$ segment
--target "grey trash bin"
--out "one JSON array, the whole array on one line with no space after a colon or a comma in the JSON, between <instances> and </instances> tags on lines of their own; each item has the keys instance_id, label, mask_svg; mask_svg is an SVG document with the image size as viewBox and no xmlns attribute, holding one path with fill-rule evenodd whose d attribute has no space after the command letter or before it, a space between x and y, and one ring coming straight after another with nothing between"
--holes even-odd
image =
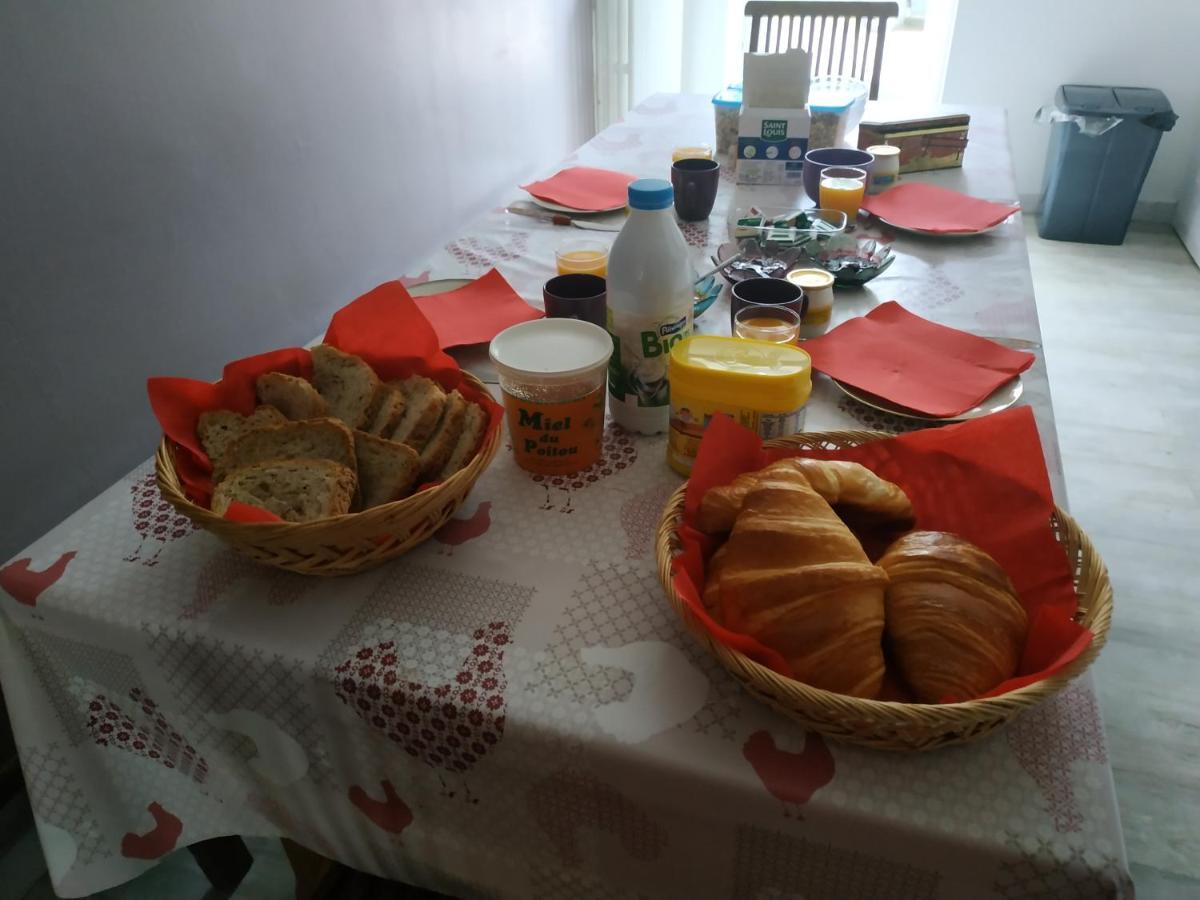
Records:
<instances>
[{"instance_id":1,"label":"grey trash bin","mask_svg":"<svg viewBox=\"0 0 1200 900\"><path fill-rule=\"evenodd\" d=\"M1039 111L1038 119L1053 123L1043 183L1038 231L1042 238L1102 244L1122 244L1143 183L1163 132L1171 129L1177 118L1164 94L1158 89L1080 85L1062 85L1057 89L1054 106Z\"/></svg>"}]
</instances>

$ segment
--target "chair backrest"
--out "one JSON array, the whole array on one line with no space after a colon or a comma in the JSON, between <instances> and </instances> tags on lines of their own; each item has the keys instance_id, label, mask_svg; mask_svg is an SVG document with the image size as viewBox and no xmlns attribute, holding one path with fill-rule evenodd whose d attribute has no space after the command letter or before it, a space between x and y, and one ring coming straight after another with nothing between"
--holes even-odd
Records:
<instances>
[{"instance_id":1,"label":"chair backrest","mask_svg":"<svg viewBox=\"0 0 1200 900\"><path fill-rule=\"evenodd\" d=\"M751 0L745 5L745 17L750 19L749 45L747 49L752 52L778 53L797 48L804 49L812 58L812 75L841 74L852 76L869 84L869 99L877 99L887 20L899 14L897 2L857 2L851 0Z\"/></svg>"}]
</instances>

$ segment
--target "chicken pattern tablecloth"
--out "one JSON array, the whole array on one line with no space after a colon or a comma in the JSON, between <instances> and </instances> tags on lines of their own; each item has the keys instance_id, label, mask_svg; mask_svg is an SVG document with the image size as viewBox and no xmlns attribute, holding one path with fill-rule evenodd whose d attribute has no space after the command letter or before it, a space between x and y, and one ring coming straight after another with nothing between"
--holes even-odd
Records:
<instances>
[{"instance_id":1,"label":"chicken pattern tablecloth","mask_svg":"<svg viewBox=\"0 0 1200 900\"><path fill-rule=\"evenodd\" d=\"M1131 892L1100 715L1088 676L994 735L970 745L926 754L885 754L823 740L758 704L685 632L657 584L652 539L664 501L680 481L664 463L665 439L630 436L609 425L600 462L578 476L538 478L521 471L504 448L455 518L424 546L370 573L328 581L257 567L177 514L157 495L151 463L143 465L0 569L0 674L51 879L62 896L81 896L133 878L174 848L222 834L281 835L357 868L467 897L778 897L901 898L1126 896ZM922 315L1039 351L1023 397L1037 413L1056 490L1062 482L1021 225L1017 219L978 240L931 240L881 233L902 256L868 291L838 291L839 318L893 297ZM551 272L554 245L579 233L495 211L408 278L414 281L479 274L494 264L531 300ZM704 98L659 95L589 142L571 161L663 176L672 146L711 138L711 112ZM975 110L966 170L939 175L984 197L1013 197L1002 117ZM809 407L809 429L867 426L895 431L912 424L859 407L821 379ZM685 229L699 264L724 238L724 215L734 205L778 205L770 188L737 188L726 178L711 221ZM728 330L725 299L698 322L702 331Z\"/></svg>"}]
</instances>

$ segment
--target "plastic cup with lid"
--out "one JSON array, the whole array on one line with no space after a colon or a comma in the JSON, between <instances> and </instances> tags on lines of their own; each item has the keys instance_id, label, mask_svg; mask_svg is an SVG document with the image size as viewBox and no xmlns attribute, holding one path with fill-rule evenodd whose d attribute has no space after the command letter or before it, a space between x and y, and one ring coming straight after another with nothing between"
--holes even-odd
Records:
<instances>
[{"instance_id":1,"label":"plastic cup with lid","mask_svg":"<svg viewBox=\"0 0 1200 900\"><path fill-rule=\"evenodd\" d=\"M488 353L497 370L515 459L520 467L541 475L565 475L584 470L599 460L604 426L607 368L614 345L607 331L590 322L564 318L546 318L514 325L499 333L492 341Z\"/></svg>"}]
</instances>

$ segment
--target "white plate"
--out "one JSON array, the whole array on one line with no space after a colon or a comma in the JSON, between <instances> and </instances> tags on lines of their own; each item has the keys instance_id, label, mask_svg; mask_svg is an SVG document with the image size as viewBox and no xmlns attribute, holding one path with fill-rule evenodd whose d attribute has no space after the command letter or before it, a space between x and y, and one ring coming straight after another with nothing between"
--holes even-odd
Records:
<instances>
[{"instance_id":1,"label":"white plate","mask_svg":"<svg viewBox=\"0 0 1200 900\"><path fill-rule=\"evenodd\" d=\"M899 417L922 421L948 423L980 418L1007 409L1017 402L1023 392L1023 384L1019 376L1002 385L978 405L958 415L947 417L930 416L898 405L881 397L874 395L832 378L832 382L849 397L867 406Z\"/></svg>"},{"instance_id":2,"label":"white plate","mask_svg":"<svg viewBox=\"0 0 1200 900\"><path fill-rule=\"evenodd\" d=\"M602 213L608 213L626 209L624 203L612 207L601 209L584 209L569 207L565 206L541 199L530 194L530 199L537 205L549 210L568 214L583 215Z\"/></svg>"},{"instance_id":3,"label":"white plate","mask_svg":"<svg viewBox=\"0 0 1200 900\"><path fill-rule=\"evenodd\" d=\"M465 286L471 283L473 279L451 278L428 281L412 285L407 288L409 295L415 297L424 297L448 292Z\"/></svg>"},{"instance_id":4,"label":"white plate","mask_svg":"<svg viewBox=\"0 0 1200 900\"><path fill-rule=\"evenodd\" d=\"M1010 216L1004 220L983 230L968 232L936 232L899 225L888 221L878 216L874 216L880 222L897 231L903 232L926 237L947 238L962 238L973 237L990 233L1012 220L1013 216Z\"/></svg>"}]
</instances>

